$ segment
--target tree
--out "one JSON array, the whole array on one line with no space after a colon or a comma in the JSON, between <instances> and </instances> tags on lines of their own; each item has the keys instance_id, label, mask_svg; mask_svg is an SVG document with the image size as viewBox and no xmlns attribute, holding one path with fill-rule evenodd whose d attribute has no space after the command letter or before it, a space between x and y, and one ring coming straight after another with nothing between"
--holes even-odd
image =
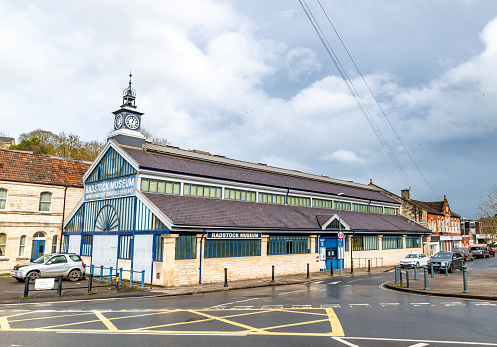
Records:
<instances>
[{"instance_id":1,"label":"tree","mask_svg":"<svg viewBox=\"0 0 497 347\"><path fill-rule=\"evenodd\" d=\"M486 196L480 197L474 205L475 211L475 215L479 220L482 224L481 225L482 230L481 233L486 236L487 243L491 243L493 244L497 243L497 185L493 184L489 188Z\"/></svg>"},{"instance_id":2,"label":"tree","mask_svg":"<svg viewBox=\"0 0 497 347\"><path fill-rule=\"evenodd\" d=\"M171 142L164 138L153 137L153 136L148 129L144 128L141 128L140 131L146 138L146 139L154 144L163 146L171 144Z\"/></svg>"}]
</instances>

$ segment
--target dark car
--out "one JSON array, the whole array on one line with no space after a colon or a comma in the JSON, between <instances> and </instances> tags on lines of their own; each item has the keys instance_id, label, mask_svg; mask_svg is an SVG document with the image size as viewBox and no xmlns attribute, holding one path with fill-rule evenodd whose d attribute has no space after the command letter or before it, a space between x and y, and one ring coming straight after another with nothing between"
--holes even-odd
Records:
<instances>
[{"instance_id":1,"label":"dark car","mask_svg":"<svg viewBox=\"0 0 497 347\"><path fill-rule=\"evenodd\" d=\"M462 254L465 262L474 260L473 254L472 253L469 248L465 247L459 247L451 249L453 252L457 252Z\"/></svg>"},{"instance_id":2,"label":"dark car","mask_svg":"<svg viewBox=\"0 0 497 347\"><path fill-rule=\"evenodd\" d=\"M487 248L488 247L480 246L474 246L470 248L472 253L475 258L483 258L490 257L490 254Z\"/></svg>"},{"instance_id":3,"label":"dark car","mask_svg":"<svg viewBox=\"0 0 497 347\"><path fill-rule=\"evenodd\" d=\"M433 269L441 272L445 272L446 266L448 271L448 272L452 272L456 269L462 270L462 266L464 261L464 257L461 253L455 252L439 252L433 255L428 263L428 267L432 267L430 266L433 265Z\"/></svg>"}]
</instances>

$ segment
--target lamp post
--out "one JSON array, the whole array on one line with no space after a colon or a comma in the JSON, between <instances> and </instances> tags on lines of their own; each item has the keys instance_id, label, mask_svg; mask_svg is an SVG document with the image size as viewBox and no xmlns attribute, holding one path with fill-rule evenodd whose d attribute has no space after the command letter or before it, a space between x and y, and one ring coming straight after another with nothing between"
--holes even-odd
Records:
<instances>
[{"instance_id":1,"label":"lamp post","mask_svg":"<svg viewBox=\"0 0 497 347\"><path fill-rule=\"evenodd\" d=\"M344 253L343 246L343 239L340 239L340 246L341 250L339 253L341 256L339 260L340 264L340 274L342 277L343 273L343 257ZM341 232L341 219L340 215L341 207L341 195L343 195L343 193L339 193L338 196L338 202L339 220L339 232Z\"/></svg>"}]
</instances>

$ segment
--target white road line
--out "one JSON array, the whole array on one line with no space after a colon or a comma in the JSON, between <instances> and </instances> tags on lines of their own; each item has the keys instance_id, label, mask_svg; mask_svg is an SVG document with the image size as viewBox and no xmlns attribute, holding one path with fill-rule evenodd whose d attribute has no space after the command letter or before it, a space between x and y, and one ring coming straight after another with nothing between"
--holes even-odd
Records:
<instances>
[{"instance_id":1,"label":"white road line","mask_svg":"<svg viewBox=\"0 0 497 347\"><path fill-rule=\"evenodd\" d=\"M484 302L480 303L475 303L476 306L497 306L497 304L487 302Z\"/></svg>"},{"instance_id":2,"label":"white road line","mask_svg":"<svg viewBox=\"0 0 497 347\"><path fill-rule=\"evenodd\" d=\"M303 290L299 290L290 292L286 292L278 294L279 295L294 294L292 293L305 292L309 290L305 289Z\"/></svg>"},{"instance_id":3,"label":"white road line","mask_svg":"<svg viewBox=\"0 0 497 347\"><path fill-rule=\"evenodd\" d=\"M292 305L292 308L310 308L313 306L311 305Z\"/></svg>"},{"instance_id":4,"label":"white road line","mask_svg":"<svg viewBox=\"0 0 497 347\"><path fill-rule=\"evenodd\" d=\"M430 345L426 343L419 343L415 344L408 347L422 347Z\"/></svg>"},{"instance_id":5,"label":"white road line","mask_svg":"<svg viewBox=\"0 0 497 347\"><path fill-rule=\"evenodd\" d=\"M391 306L400 306L400 303L380 303L380 304L382 307Z\"/></svg>"},{"instance_id":6,"label":"white road line","mask_svg":"<svg viewBox=\"0 0 497 347\"><path fill-rule=\"evenodd\" d=\"M354 340L360 340L383 341L388 341L405 342L409 342L428 343L426 344L435 343L439 343L461 345L468 345L491 346L497 346L497 343L474 342L455 341L443 340L416 340L406 339L384 338L380 338L358 337L353 337L347 336L349 337L341 337L341 339Z\"/></svg>"},{"instance_id":7,"label":"white road line","mask_svg":"<svg viewBox=\"0 0 497 347\"><path fill-rule=\"evenodd\" d=\"M441 303L447 307L452 306L466 306L461 302L443 302Z\"/></svg>"},{"instance_id":8,"label":"white road line","mask_svg":"<svg viewBox=\"0 0 497 347\"><path fill-rule=\"evenodd\" d=\"M333 337L331 338L337 341L342 343L351 347L359 347L359 346L343 340L344 339L342 339L338 337Z\"/></svg>"},{"instance_id":9,"label":"white road line","mask_svg":"<svg viewBox=\"0 0 497 347\"><path fill-rule=\"evenodd\" d=\"M283 307L283 305L266 305L262 306L262 309L282 309Z\"/></svg>"},{"instance_id":10,"label":"white road line","mask_svg":"<svg viewBox=\"0 0 497 347\"><path fill-rule=\"evenodd\" d=\"M358 306L367 307L371 307L370 304L366 303L362 304L349 304L349 307L360 307Z\"/></svg>"},{"instance_id":11,"label":"white road line","mask_svg":"<svg viewBox=\"0 0 497 347\"><path fill-rule=\"evenodd\" d=\"M367 277L369 278L364 278L352 280L347 282L347 283L351 283L357 281L364 280L375 279L382 278L380 277Z\"/></svg>"},{"instance_id":12,"label":"white road line","mask_svg":"<svg viewBox=\"0 0 497 347\"><path fill-rule=\"evenodd\" d=\"M235 306L231 309L250 309L254 307L255 306Z\"/></svg>"},{"instance_id":13,"label":"white road line","mask_svg":"<svg viewBox=\"0 0 497 347\"><path fill-rule=\"evenodd\" d=\"M321 307L319 308L341 308L341 305L339 304L324 304L319 306Z\"/></svg>"},{"instance_id":14,"label":"white road line","mask_svg":"<svg viewBox=\"0 0 497 347\"><path fill-rule=\"evenodd\" d=\"M326 284L333 285L340 283L342 281L337 281L335 282L328 283Z\"/></svg>"},{"instance_id":15,"label":"white road line","mask_svg":"<svg viewBox=\"0 0 497 347\"><path fill-rule=\"evenodd\" d=\"M249 299L241 300L229 303L227 303L216 305L208 308L216 308L222 306L230 305L238 303L245 302L253 300L257 300L260 298L251 298Z\"/></svg>"}]
</instances>

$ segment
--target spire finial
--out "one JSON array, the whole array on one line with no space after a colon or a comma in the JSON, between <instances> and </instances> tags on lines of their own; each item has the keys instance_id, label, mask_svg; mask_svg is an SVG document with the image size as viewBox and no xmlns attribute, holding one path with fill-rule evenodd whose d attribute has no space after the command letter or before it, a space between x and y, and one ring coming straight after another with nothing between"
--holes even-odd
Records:
<instances>
[{"instance_id":1,"label":"spire finial","mask_svg":"<svg viewBox=\"0 0 497 347\"><path fill-rule=\"evenodd\" d=\"M132 80L131 82L132 74L130 70L129 77L129 85L123 92L123 105L121 106L127 106L131 107L136 108L135 103L136 93L134 89L132 87Z\"/></svg>"}]
</instances>

